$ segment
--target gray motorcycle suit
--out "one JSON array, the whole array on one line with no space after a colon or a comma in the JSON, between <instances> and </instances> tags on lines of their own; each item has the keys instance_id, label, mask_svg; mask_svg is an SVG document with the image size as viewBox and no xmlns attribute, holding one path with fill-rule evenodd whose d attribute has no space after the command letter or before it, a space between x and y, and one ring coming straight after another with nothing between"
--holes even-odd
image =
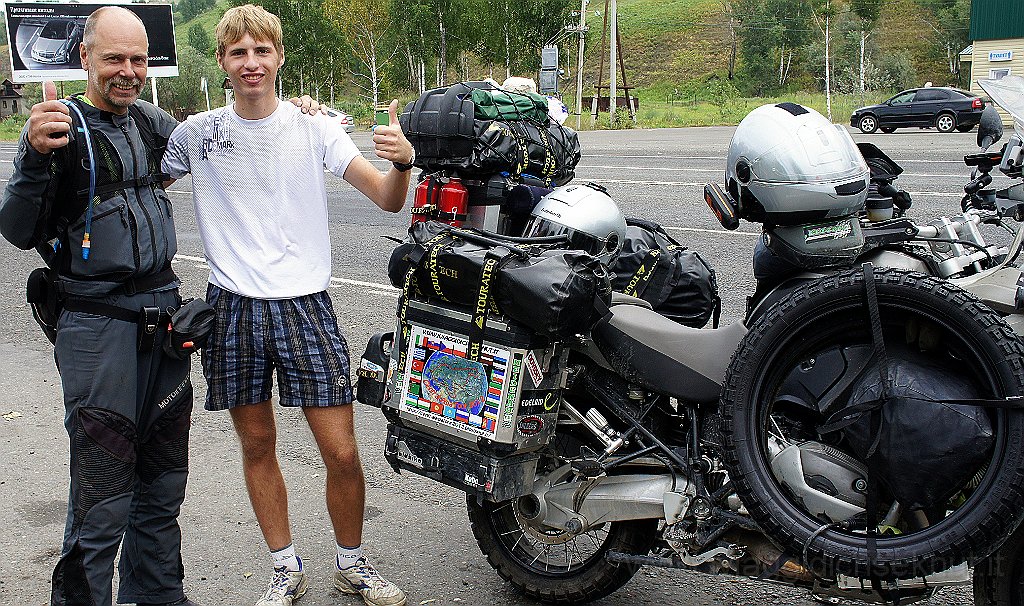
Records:
<instances>
[{"instance_id":1,"label":"gray motorcycle suit","mask_svg":"<svg viewBox=\"0 0 1024 606\"><path fill-rule=\"evenodd\" d=\"M64 392L66 429L70 440L70 496L62 555L53 573L51 604L102 606L112 604L113 564L120 545L118 602L166 603L182 598L181 532L177 520L185 491L192 392L188 360L175 360L163 353L161 343L167 331L158 329L151 347L139 348L139 323L99 313L69 310L74 302L111 306L134 313L147 306L165 311L180 304L176 278L170 270L176 242L169 198L155 178L160 163L132 116L111 114L76 99L90 129L98 188L92 203L90 255L83 258L88 183L82 132L75 132L76 141L45 156L30 146L23 131L14 172L0 206L0 233L21 249L38 248L59 277L58 286L66 304L57 324L55 356ZM165 139L177 124L172 117L150 104L138 100L139 115L149 120L150 131Z\"/></svg>"}]
</instances>

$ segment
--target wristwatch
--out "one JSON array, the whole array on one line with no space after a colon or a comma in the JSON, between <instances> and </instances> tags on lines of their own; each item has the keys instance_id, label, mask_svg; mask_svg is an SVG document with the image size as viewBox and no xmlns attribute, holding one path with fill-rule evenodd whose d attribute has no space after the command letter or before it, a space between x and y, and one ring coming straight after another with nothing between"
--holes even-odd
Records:
<instances>
[{"instance_id":1,"label":"wristwatch","mask_svg":"<svg viewBox=\"0 0 1024 606\"><path fill-rule=\"evenodd\" d=\"M413 150L413 154L410 159L409 163L405 163L393 162L394 167L401 172L407 172L414 167L415 155L415 150Z\"/></svg>"}]
</instances>

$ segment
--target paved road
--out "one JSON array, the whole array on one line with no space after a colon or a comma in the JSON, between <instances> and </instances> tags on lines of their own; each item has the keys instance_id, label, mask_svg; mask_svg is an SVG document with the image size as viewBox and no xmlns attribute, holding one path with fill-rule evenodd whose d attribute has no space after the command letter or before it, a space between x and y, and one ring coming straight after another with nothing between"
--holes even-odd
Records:
<instances>
[{"instance_id":1,"label":"paved road","mask_svg":"<svg viewBox=\"0 0 1024 606\"><path fill-rule=\"evenodd\" d=\"M0 409L0 513L0 603L44 605L62 531L67 487L67 443L61 424L62 408L51 348L36 328L23 301L25 276L38 264L35 256L0 242ZM584 154L577 179L604 184L628 215L642 216L665 225L675 237L710 260L718 272L726 322L738 319L753 285L748 264L758 226L746 223L736 232L724 232L702 202L703 183L723 179L725 158L732 127L582 133ZM396 475L380 457L385 422L375 409L357 406L357 422L367 479L366 540L368 552L383 572L407 589L410 604L528 604L492 571L476 547L466 520L462 494L412 475ZM238 449L227 415L197 411L193 416L191 452L192 472L182 515L187 591L204 604L251 604L268 581L267 557L241 481ZM386 280L386 262L393 245L382 236L402 236L409 222L408 211L392 216L378 211L344 182L328 176L334 257L331 293L354 356L359 356L370 334L392 327L397 296ZM309 432L295 410L279 414L279 450L288 480L295 541L312 577L304 606L360 603L328 589L333 539L323 511L323 470ZM933 131L912 130L891 135L854 136L878 144L907 169L898 184L915 194L914 216L927 217L956 211L966 173L961 157L974 149L974 134L939 135ZM799 591L745 581L644 568L625 588L598 603L608 606L746 604L814 604ZM179 256L175 266L187 295L204 294L208 274L191 207L188 179L171 188L179 234ZM0 181L10 176L14 144L0 144ZM966 592L947 592L929 600L930 605L970 603ZM355 142L372 159L369 135L357 132ZM193 371L198 402L205 394L201 376Z\"/></svg>"}]
</instances>

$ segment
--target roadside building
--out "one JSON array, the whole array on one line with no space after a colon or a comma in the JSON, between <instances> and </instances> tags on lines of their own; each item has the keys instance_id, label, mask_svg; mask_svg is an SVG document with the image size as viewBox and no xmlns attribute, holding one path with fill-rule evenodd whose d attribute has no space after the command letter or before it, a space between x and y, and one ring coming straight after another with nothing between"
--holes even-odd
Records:
<instances>
[{"instance_id":1,"label":"roadside building","mask_svg":"<svg viewBox=\"0 0 1024 606\"><path fill-rule=\"evenodd\" d=\"M3 89L0 92L0 119L4 119L13 115L28 115L30 112L30 104L25 101L23 97L22 92L24 85L11 82L9 79L5 79L0 86Z\"/></svg>"},{"instance_id":2,"label":"roadside building","mask_svg":"<svg viewBox=\"0 0 1024 606\"><path fill-rule=\"evenodd\" d=\"M969 38L973 43L961 53L960 58L970 76L970 91L983 96L985 92L977 85L977 81L983 79L998 79L1008 75L1024 76L1024 3L1001 0L972 0ZM1004 115L1004 120L1009 124L1008 115Z\"/></svg>"}]
</instances>

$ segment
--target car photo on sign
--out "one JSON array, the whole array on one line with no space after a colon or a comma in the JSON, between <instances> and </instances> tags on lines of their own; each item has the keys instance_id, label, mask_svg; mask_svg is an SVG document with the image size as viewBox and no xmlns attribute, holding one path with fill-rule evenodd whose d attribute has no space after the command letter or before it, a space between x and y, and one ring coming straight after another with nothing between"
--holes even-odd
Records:
<instances>
[{"instance_id":1,"label":"car photo on sign","mask_svg":"<svg viewBox=\"0 0 1024 606\"><path fill-rule=\"evenodd\" d=\"M81 67L80 46L84 32L85 18L66 19L57 18L46 21L32 20L21 21L17 30L17 41L25 43L18 48L22 61L31 68L44 69L51 65L57 67ZM27 57L25 50L29 51Z\"/></svg>"},{"instance_id":2,"label":"car photo on sign","mask_svg":"<svg viewBox=\"0 0 1024 606\"><path fill-rule=\"evenodd\" d=\"M940 132L947 133L955 131L968 132L978 124L985 106L985 100L972 93L958 89L946 87L927 87L904 91L879 104L860 108L853 112L850 123L852 127L859 128L863 133L870 134L880 130L884 133L892 133L898 128L911 127L934 128Z\"/></svg>"},{"instance_id":3,"label":"car photo on sign","mask_svg":"<svg viewBox=\"0 0 1024 606\"><path fill-rule=\"evenodd\" d=\"M170 77L178 74L173 24L170 4L147 3L94 3L10 2L4 4L7 31L10 42L11 80L15 82L83 80L87 77L81 66L81 46L87 19L91 13L104 6L122 6L135 13L144 24L149 34L149 56L148 75L156 77Z\"/></svg>"}]
</instances>

